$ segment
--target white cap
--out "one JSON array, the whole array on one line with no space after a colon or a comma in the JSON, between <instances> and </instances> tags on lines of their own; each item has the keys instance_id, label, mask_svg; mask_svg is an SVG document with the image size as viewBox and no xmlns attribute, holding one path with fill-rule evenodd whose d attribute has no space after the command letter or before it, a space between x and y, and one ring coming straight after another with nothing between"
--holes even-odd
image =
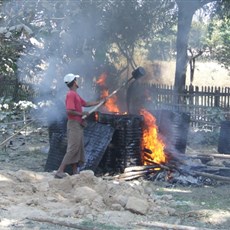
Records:
<instances>
[{"instance_id":1,"label":"white cap","mask_svg":"<svg viewBox=\"0 0 230 230\"><path fill-rule=\"evenodd\" d=\"M74 80L75 78L79 78L80 76L79 75L75 75L71 73L70 73L66 75L65 74L64 81L67 85L68 84Z\"/></svg>"}]
</instances>

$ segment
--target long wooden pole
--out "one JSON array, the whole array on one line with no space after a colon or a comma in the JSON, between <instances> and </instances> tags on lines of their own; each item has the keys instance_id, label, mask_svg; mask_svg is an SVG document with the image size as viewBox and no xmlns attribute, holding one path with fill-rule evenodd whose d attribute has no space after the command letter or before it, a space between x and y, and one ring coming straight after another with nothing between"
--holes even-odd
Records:
<instances>
[{"instance_id":1,"label":"long wooden pole","mask_svg":"<svg viewBox=\"0 0 230 230\"><path fill-rule=\"evenodd\" d=\"M155 227L165 229L182 230L212 230L208 228L197 227L182 225L171 224L158 222L153 221L155 222L148 222L144 223L146 222L137 223L137 225L148 227Z\"/></svg>"},{"instance_id":2,"label":"long wooden pole","mask_svg":"<svg viewBox=\"0 0 230 230\"><path fill-rule=\"evenodd\" d=\"M73 228L81 230L99 230L99 228L95 227L90 227L84 226L79 223L70 222L66 220L61 220L45 217L29 217L26 219L30 220L44 223L48 223L66 227Z\"/></svg>"},{"instance_id":3,"label":"long wooden pole","mask_svg":"<svg viewBox=\"0 0 230 230\"><path fill-rule=\"evenodd\" d=\"M192 174L194 174L198 176L208 177L209 178L218 180L228 182L229 184L230 180L230 177L221 176L213 174L203 172L193 171L192 170Z\"/></svg>"},{"instance_id":4,"label":"long wooden pole","mask_svg":"<svg viewBox=\"0 0 230 230\"><path fill-rule=\"evenodd\" d=\"M94 112L106 102L106 100L107 100L117 93L117 92L127 85L129 82L130 81L134 78L132 77L125 82L118 88L115 90L105 98L98 104L90 110L88 111L88 115L83 115L82 118L83 119L87 118L86 117Z\"/></svg>"},{"instance_id":5,"label":"long wooden pole","mask_svg":"<svg viewBox=\"0 0 230 230\"><path fill-rule=\"evenodd\" d=\"M35 120L33 120L31 121L25 125L14 134L13 135L9 137L0 144L0 147L4 145L13 138L24 129L29 125L33 123Z\"/></svg>"}]
</instances>

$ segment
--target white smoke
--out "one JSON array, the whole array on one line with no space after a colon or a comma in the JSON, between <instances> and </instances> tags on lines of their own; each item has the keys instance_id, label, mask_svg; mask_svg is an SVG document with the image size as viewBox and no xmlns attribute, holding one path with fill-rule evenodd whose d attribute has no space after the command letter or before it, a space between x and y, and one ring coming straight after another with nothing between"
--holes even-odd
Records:
<instances>
[{"instance_id":1,"label":"white smoke","mask_svg":"<svg viewBox=\"0 0 230 230\"><path fill-rule=\"evenodd\" d=\"M97 33L87 20L87 18L79 17L76 22L75 14L69 12L68 6L62 4L58 6L51 3L49 7L53 6L57 7L58 15L49 15L46 13L52 11L42 11L38 6L34 8L36 16L33 21L30 22L31 27L35 25L41 28L31 29L30 38L25 38L26 44L27 43L17 63L19 76L19 80L24 84L28 84L34 89L35 93L34 102L50 100L59 103L64 103L65 95L68 89L63 80L65 74L70 73L79 74L81 77L81 84L79 89L79 93L86 101L99 99L98 98L92 87L93 83L95 63L90 50L87 44L88 39L95 36ZM61 114L58 107L54 110L50 111L49 117L55 119L57 113ZM43 18L50 18L50 25L48 26ZM44 7L45 1L41 1L42 6ZM13 5L10 7L18 7Z\"/></svg>"}]
</instances>

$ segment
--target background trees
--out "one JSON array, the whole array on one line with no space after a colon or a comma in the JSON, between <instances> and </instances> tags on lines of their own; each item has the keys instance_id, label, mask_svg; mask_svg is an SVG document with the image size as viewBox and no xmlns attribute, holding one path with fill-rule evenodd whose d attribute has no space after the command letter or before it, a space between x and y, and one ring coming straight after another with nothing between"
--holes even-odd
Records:
<instances>
[{"instance_id":1,"label":"background trees","mask_svg":"<svg viewBox=\"0 0 230 230\"><path fill-rule=\"evenodd\" d=\"M202 34L209 34L208 38L203 44L211 50L213 55L227 66L229 61L228 52L224 52L229 48L229 27L229 19L226 15L228 11L228 1L200 0L187 1L175 0L145 0L141 1L133 0L128 1L122 0L75 1L65 0L61 1L57 0L50 1L38 0L29 1L23 0L13 0L11 1L1 1L0 53L2 57L0 65L0 73L3 78L13 79L17 82L23 81L32 84L44 93L50 93L53 88L57 90L64 74L68 72L77 72L84 76L85 87L92 87L93 81L101 72L107 71L113 78L112 82L119 82L121 73L125 71L127 75L139 64L137 58L142 55L143 59L158 60L168 60L177 54L177 59L175 78L175 87L178 92L182 91L185 84L185 72L188 62L187 51L188 45L199 44L201 48L202 43L193 39L189 40L189 34L194 13L209 2L217 3L220 5L213 5L213 20L210 26L193 29ZM222 23L226 27L221 26L213 27L217 23ZM222 16L217 18L217 14ZM176 27L178 22L178 30Z\"/></svg>"},{"instance_id":2,"label":"background trees","mask_svg":"<svg viewBox=\"0 0 230 230\"><path fill-rule=\"evenodd\" d=\"M209 25L209 30L208 39L209 45L212 49L214 58L222 64L229 70L230 58L230 2L227 0L223 0L221 5L221 3L220 2L214 10L212 15L212 19Z\"/></svg>"}]
</instances>

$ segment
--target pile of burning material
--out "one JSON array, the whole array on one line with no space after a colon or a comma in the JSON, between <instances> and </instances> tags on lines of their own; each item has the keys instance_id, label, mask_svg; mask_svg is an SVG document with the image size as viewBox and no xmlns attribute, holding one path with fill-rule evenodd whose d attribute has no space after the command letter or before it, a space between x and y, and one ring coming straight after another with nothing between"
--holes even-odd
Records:
<instances>
[{"instance_id":1,"label":"pile of burning material","mask_svg":"<svg viewBox=\"0 0 230 230\"><path fill-rule=\"evenodd\" d=\"M96 112L95 115L95 121L102 124L106 125L110 125L115 130L113 134L112 139L108 146L98 167L102 172L107 173L111 173L111 174L123 172L126 167L137 165L142 165L141 152L141 147L142 129L143 117L139 115L123 114L124 115L113 113L104 113Z\"/></svg>"},{"instance_id":2,"label":"pile of burning material","mask_svg":"<svg viewBox=\"0 0 230 230\"><path fill-rule=\"evenodd\" d=\"M120 180L130 180L135 179L142 178L153 181L163 181L168 182L172 184L189 185L214 185L218 182L230 183L230 157L226 155L215 154L211 156L197 155L191 155L187 156L181 153L177 154L178 163L176 164L170 162L170 161L163 163L153 163L146 165L129 167L125 168L124 173L114 176L113 179ZM205 162L201 163L205 158ZM214 164L218 164L218 166Z\"/></svg>"},{"instance_id":3,"label":"pile of burning material","mask_svg":"<svg viewBox=\"0 0 230 230\"><path fill-rule=\"evenodd\" d=\"M144 74L143 68L139 68L132 73L132 77L116 90L109 94L104 84L104 78L99 79L103 87L103 92L107 91L107 99L103 109L104 113L100 112L95 112L102 104L90 111L90 116L86 117L88 124L84 131L86 162L84 166L81 170L89 169L98 172L100 168L101 175L111 175L105 177L114 179L125 180L130 180L142 177L152 180L162 180L169 181L182 180L186 182L198 184L200 176L220 180L229 181L229 177L227 177L216 170L196 161L185 154L187 135L189 127L190 118L188 114L165 110L153 111L151 112L143 108L136 114L121 113L117 105L117 102L113 96L117 91L126 86L129 81L133 79L135 80ZM62 159L65 153L66 145L66 134L63 125L57 124L57 132L53 126L49 128L55 132L50 136L51 142L51 146L46 165L46 171L56 170Z\"/></svg>"},{"instance_id":4,"label":"pile of burning material","mask_svg":"<svg viewBox=\"0 0 230 230\"><path fill-rule=\"evenodd\" d=\"M146 110L142 109L140 115L122 114L124 115L114 113L106 114L98 112L93 114L94 120L88 120L88 125L84 130L86 157L86 165L81 169L90 169L97 173L100 168L104 178L120 180L129 180L136 179L141 177L153 181L159 180L173 183L192 184L199 184L205 178L212 180L230 181L230 168L226 167L219 167L207 165L213 159L209 156L191 156L180 152L171 142L167 146L167 138L159 132L156 119L151 113ZM49 154L44 170L49 171L56 170L61 162L64 155L67 143L64 121L53 124L49 127L51 142ZM103 175L112 175L106 177ZM225 161L228 159L226 155Z\"/></svg>"},{"instance_id":5,"label":"pile of burning material","mask_svg":"<svg viewBox=\"0 0 230 230\"><path fill-rule=\"evenodd\" d=\"M123 165L128 167L122 168L121 172L109 179L128 180L136 179L142 177L149 180L161 180L173 183L177 183L185 185L192 184L198 185L201 184L210 184L217 180L226 182L230 181L230 168L226 167L215 167L206 165L205 163L209 162L208 156L202 158L202 156L196 158L185 154L179 150L181 149L181 144L178 150L178 143L180 144L180 140L176 138L177 142L171 141L168 145L165 141L167 138L159 132L159 129L156 123L156 119L151 113L146 110L142 109L140 113L143 119L139 124L142 126L142 131L138 135L142 134L140 143L141 159L141 164ZM100 114L100 119L105 122L105 116L108 120L108 115ZM187 137L183 137L182 139L183 145ZM121 119L122 116L114 115ZM186 116L186 121L190 121L187 118ZM188 123L184 126L188 127ZM164 125L166 122L162 121ZM168 132L171 134L174 132ZM126 158L126 155L122 156ZM109 178L108 176L103 178Z\"/></svg>"},{"instance_id":6,"label":"pile of burning material","mask_svg":"<svg viewBox=\"0 0 230 230\"><path fill-rule=\"evenodd\" d=\"M205 165L198 167L197 164L194 168L187 165L184 165L180 167L173 167L169 164L162 164L152 163L152 165L136 166L125 168L124 173L117 175L110 179L123 180L129 180L136 179L141 177L148 180L155 181L166 181L173 184L192 185L190 184L197 185L201 185L205 184L210 185L214 184L218 181L226 182L230 183L230 175L229 177L230 168L219 168L204 166ZM221 173L221 170L225 170L225 176L218 175L217 173ZM107 176L106 179L109 179Z\"/></svg>"},{"instance_id":7,"label":"pile of burning material","mask_svg":"<svg viewBox=\"0 0 230 230\"><path fill-rule=\"evenodd\" d=\"M184 156L184 154L179 154L177 150L167 150L166 152L166 146L163 139L159 133L155 118L151 113L144 109L142 109L139 115L124 114L110 113L111 114L98 112L91 116L91 121L110 126L114 128L114 131L111 139L101 159L101 154L96 158L101 160L99 164L94 164L95 166L92 171L99 171L102 173L112 175L118 175L119 178L124 178L127 180L149 175L157 174L162 169L170 170L173 168L178 168L181 164L181 160ZM95 151L92 147L93 152L88 149L86 152L86 158L87 160L84 169L92 169L88 164L88 159L90 159L92 155L95 155ZM93 140L97 135L94 130L90 130L90 127L86 127L87 132L85 138ZM104 135L100 141L101 142L105 137Z\"/></svg>"}]
</instances>

